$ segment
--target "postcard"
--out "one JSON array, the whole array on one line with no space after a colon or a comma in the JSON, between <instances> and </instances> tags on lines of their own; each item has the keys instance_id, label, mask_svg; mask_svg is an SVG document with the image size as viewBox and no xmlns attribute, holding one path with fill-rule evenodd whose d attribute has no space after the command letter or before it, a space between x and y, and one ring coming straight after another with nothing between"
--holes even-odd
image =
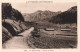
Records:
<instances>
[{"instance_id":1,"label":"postcard","mask_svg":"<svg viewBox=\"0 0 80 52\"><path fill-rule=\"evenodd\" d=\"M4 52L10 52L15 51L15 52L19 51L24 52L65 52L63 51L67 52L70 51L75 52L79 52L79 7L80 9L79 5L79 1L73 0L68 0L70 1L64 0L24 0L26 1L20 0L21 1L17 0L16 1L10 0L12 1L8 0L4 0L0 2L1 6L1 19L0 17L1 23L1 39L2 37L1 42L1 51Z\"/></svg>"}]
</instances>

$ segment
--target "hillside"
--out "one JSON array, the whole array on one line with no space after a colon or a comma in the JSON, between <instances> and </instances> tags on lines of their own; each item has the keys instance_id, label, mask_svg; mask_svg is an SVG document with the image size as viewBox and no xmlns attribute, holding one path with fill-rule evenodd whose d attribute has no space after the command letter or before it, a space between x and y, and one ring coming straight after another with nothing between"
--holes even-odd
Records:
<instances>
[{"instance_id":1,"label":"hillside","mask_svg":"<svg viewBox=\"0 0 80 52\"><path fill-rule=\"evenodd\" d=\"M3 26L2 31L2 43L4 43L8 40L14 36L15 36L19 35L17 34L20 33L26 29L27 29L27 28L24 23L24 19L21 13L17 10L12 7L10 3L2 3L2 28Z\"/></svg>"},{"instance_id":2,"label":"hillside","mask_svg":"<svg viewBox=\"0 0 80 52\"><path fill-rule=\"evenodd\" d=\"M27 13L23 14L24 18L25 21L29 21L32 22L37 21L48 20L53 16L55 16L60 13L62 12L54 12L47 10L43 11L39 10L35 12L30 14L25 14Z\"/></svg>"},{"instance_id":3,"label":"hillside","mask_svg":"<svg viewBox=\"0 0 80 52\"><path fill-rule=\"evenodd\" d=\"M2 3L2 19L10 19L18 21L19 20L24 21L24 19L21 13L17 10L12 7L10 3Z\"/></svg>"},{"instance_id":4,"label":"hillside","mask_svg":"<svg viewBox=\"0 0 80 52\"><path fill-rule=\"evenodd\" d=\"M77 23L77 6L73 6L75 7L72 7L66 11L64 12L62 12L62 13L52 17L50 21L50 22L55 23L65 24L68 23Z\"/></svg>"}]
</instances>

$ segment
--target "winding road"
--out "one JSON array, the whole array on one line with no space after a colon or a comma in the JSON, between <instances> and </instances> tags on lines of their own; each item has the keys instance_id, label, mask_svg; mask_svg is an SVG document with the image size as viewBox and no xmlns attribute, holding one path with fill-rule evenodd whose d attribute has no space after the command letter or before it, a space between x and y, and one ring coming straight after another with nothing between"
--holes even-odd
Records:
<instances>
[{"instance_id":1,"label":"winding road","mask_svg":"<svg viewBox=\"0 0 80 52\"><path fill-rule=\"evenodd\" d=\"M31 29L26 30L23 32L17 35L21 35L22 36L17 36L13 37L5 43L3 44L3 48L8 49L30 49L32 48L28 45L32 45L27 43L30 43L28 38L31 34L31 33L34 29L34 27L29 28Z\"/></svg>"}]
</instances>

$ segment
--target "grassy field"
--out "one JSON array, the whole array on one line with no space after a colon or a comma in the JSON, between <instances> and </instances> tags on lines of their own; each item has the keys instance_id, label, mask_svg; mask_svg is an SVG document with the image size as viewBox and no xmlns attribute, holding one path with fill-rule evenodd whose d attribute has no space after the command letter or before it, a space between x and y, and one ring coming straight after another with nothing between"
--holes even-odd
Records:
<instances>
[{"instance_id":1,"label":"grassy field","mask_svg":"<svg viewBox=\"0 0 80 52\"><path fill-rule=\"evenodd\" d=\"M62 37L58 36L55 36L49 35L45 33L42 33L41 31L40 36L39 38L33 37L35 38L31 37L30 36L30 41L36 48L47 49L60 48L73 48L77 47L77 44L76 37L64 37L60 36ZM74 39L76 40L73 40Z\"/></svg>"},{"instance_id":2,"label":"grassy field","mask_svg":"<svg viewBox=\"0 0 80 52\"><path fill-rule=\"evenodd\" d=\"M48 32L44 31L41 30L39 33L40 37L38 38L36 37L32 38L34 37L30 37L30 42L37 48L46 49L59 48L76 48L77 46L77 34L76 34L69 32L62 32L56 31L58 32L54 31L56 32L52 31L54 32L46 31ZM57 32L56 33L56 34L53 33ZM67 34L67 35L66 36L66 34ZM70 35L70 36L69 37L69 35Z\"/></svg>"},{"instance_id":3,"label":"grassy field","mask_svg":"<svg viewBox=\"0 0 80 52\"><path fill-rule=\"evenodd\" d=\"M77 47L77 25L76 24L47 24L47 25L43 23L43 24L37 24L37 25L34 25L35 28L39 30L37 33L38 35L40 35L40 37L33 37L33 36L31 36L29 37L29 40L32 46L33 45L35 47L40 49L54 49L54 48L76 48ZM66 26L71 29L71 31L61 31L61 28L66 28ZM56 29L54 31L46 31L46 30L44 30L44 28L50 28L50 27ZM48 26L47 25L48 25Z\"/></svg>"}]
</instances>

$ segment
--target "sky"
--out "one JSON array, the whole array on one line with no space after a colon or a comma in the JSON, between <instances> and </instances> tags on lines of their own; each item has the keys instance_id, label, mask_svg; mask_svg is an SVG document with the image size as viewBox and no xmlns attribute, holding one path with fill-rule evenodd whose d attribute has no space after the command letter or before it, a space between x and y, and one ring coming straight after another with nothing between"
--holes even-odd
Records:
<instances>
[{"instance_id":1,"label":"sky","mask_svg":"<svg viewBox=\"0 0 80 52\"><path fill-rule=\"evenodd\" d=\"M37 11L38 10L43 10L41 11L49 10L54 12L61 11L63 11L61 12L65 11L74 6L77 6L77 4L73 2L60 3L53 3L55 2L51 3L30 3L22 2L20 3L11 3L12 7L16 9L22 13L32 13Z\"/></svg>"}]
</instances>

